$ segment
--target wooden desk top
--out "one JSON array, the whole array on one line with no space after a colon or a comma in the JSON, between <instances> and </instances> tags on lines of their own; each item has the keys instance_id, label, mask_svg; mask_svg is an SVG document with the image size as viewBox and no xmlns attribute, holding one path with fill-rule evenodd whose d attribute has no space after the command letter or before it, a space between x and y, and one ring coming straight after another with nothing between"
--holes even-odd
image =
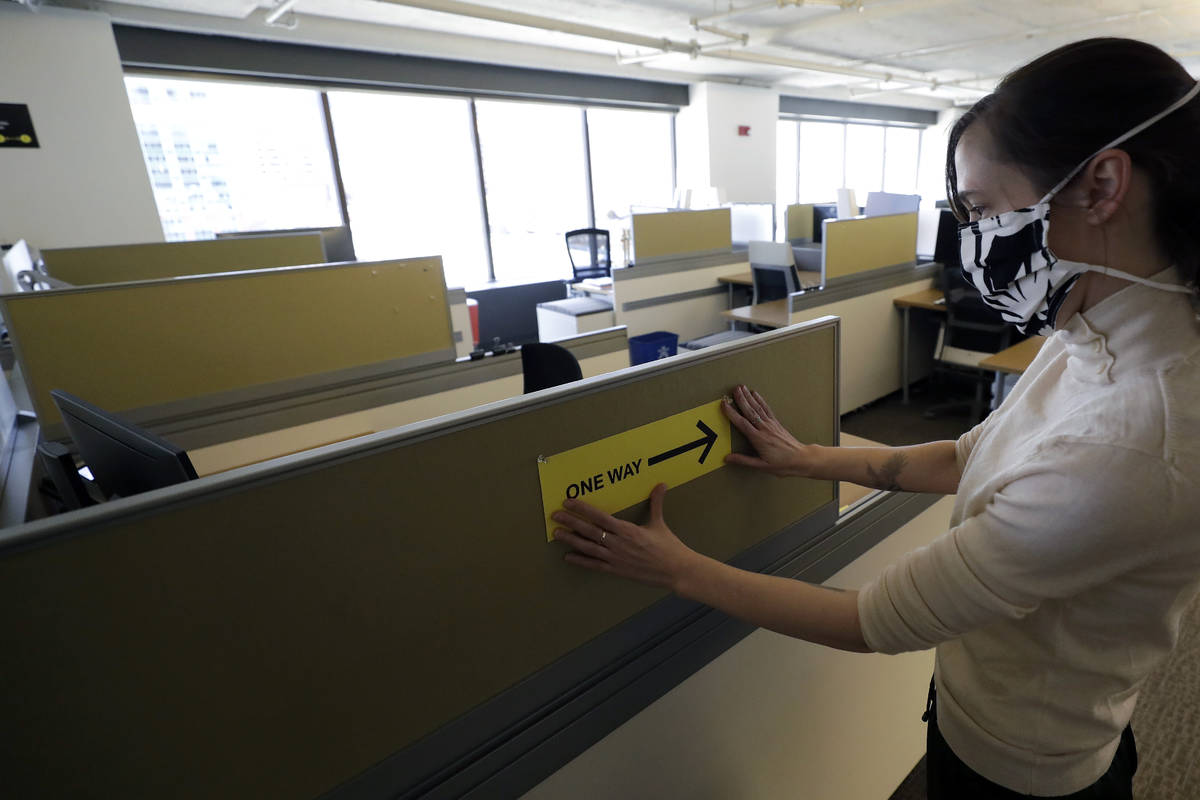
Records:
<instances>
[{"instance_id":1,"label":"wooden desk top","mask_svg":"<svg viewBox=\"0 0 1200 800\"><path fill-rule=\"evenodd\" d=\"M914 307L934 311L945 312L945 304L934 302L943 298L943 292L938 289L927 289L911 294L894 298L893 303L896 308Z\"/></svg>"},{"instance_id":2,"label":"wooden desk top","mask_svg":"<svg viewBox=\"0 0 1200 800\"><path fill-rule=\"evenodd\" d=\"M1034 336L984 359L980 362L979 366L985 369L1012 374L1022 374L1039 352L1046 339L1045 337Z\"/></svg>"},{"instance_id":3,"label":"wooden desk top","mask_svg":"<svg viewBox=\"0 0 1200 800\"><path fill-rule=\"evenodd\" d=\"M785 327L790 324L789 300L785 298L749 306L744 306L721 312L722 317L728 320L775 328Z\"/></svg>"},{"instance_id":4,"label":"wooden desk top","mask_svg":"<svg viewBox=\"0 0 1200 800\"><path fill-rule=\"evenodd\" d=\"M611 298L613 295L612 283L605 287L600 287L589 284L579 282L569 284L571 292L608 297Z\"/></svg>"},{"instance_id":5,"label":"wooden desk top","mask_svg":"<svg viewBox=\"0 0 1200 800\"><path fill-rule=\"evenodd\" d=\"M724 284L732 284L753 287L753 276L751 271L719 276L718 282ZM810 288L821 284L821 271L805 270L797 270L800 282L800 288Z\"/></svg>"}]
</instances>

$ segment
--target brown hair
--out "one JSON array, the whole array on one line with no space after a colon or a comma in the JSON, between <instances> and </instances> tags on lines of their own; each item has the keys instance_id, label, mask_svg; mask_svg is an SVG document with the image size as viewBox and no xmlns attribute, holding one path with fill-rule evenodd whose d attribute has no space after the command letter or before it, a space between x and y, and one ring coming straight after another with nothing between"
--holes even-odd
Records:
<instances>
[{"instance_id":1,"label":"brown hair","mask_svg":"<svg viewBox=\"0 0 1200 800\"><path fill-rule=\"evenodd\" d=\"M1136 40L1117 38L1094 38L1065 45L1042 56L1006 76L993 93L980 99L950 130L946 167L947 195L955 215L964 221L968 214L958 194L954 156L961 134L977 120L985 125L993 140L996 159L1016 165L1041 193L1047 192L1091 153L1180 99L1196 82L1178 62L1158 47ZM1194 286L1200 273L1200 225L1195 224L1200 202L1200 100L1193 100L1119 146L1149 178L1156 234L1186 280Z\"/></svg>"}]
</instances>

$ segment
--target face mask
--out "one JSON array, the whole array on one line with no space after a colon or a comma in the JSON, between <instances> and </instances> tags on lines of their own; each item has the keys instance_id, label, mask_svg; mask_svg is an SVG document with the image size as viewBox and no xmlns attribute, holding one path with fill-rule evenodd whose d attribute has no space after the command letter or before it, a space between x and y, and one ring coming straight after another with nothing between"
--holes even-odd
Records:
<instances>
[{"instance_id":1,"label":"face mask","mask_svg":"<svg viewBox=\"0 0 1200 800\"><path fill-rule=\"evenodd\" d=\"M980 292L985 302L1000 312L1003 319L1017 327L1022 333L1046 335L1053 331L1056 316L1070 290L1084 272L1096 272L1168 291L1190 294L1192 290L1184 286L1158 283L1105 267L1061 260L1050 250L1048 242L1051 199L1069 183L1096 155L1129 139L1192 100L1200 91L1200 81L1188 93L1170 106L1099 149L1076 167L1035 205L958 226L963 273Z\"/></svg>"}]
</instances>

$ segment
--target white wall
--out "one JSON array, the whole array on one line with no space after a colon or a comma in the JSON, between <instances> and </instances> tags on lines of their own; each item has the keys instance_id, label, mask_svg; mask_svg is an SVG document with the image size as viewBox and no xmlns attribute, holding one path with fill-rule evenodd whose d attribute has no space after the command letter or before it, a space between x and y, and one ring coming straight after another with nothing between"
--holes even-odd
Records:
<instances>
[{"instance_id":1,"label":"white wall","mask_svg":"<svg viewBox=\"0 0 1200 800\"><path fill-rule=\"evenodd\" d=\"M678 185L682 188L715 187L723 192L722 200L726 202L775 202L775 146L779 93L768 89L706 82L691 86L689 107L681 110L676 121ZM750 126L749 136L738 136L738 126Z\"/></svg>"},{"instance_id":2,"label":"white wall","mask_svg":"<svg viewBox=\"0 0 1200 800\"><path fill-rule=\"evenodd\" d=\"M844 653L759 630L714 660L527 793L522 800L573 800L688 798L695 800L818 798L822 800L886 800L924 753L925 724L920 720L933 667L933 651L891 656ZM908 551L927 544L946 530L954 500L947 496L829 579L831 586L858 588Z\"/></svg>"},{"instance_id":3,"label":"white wall","mask_svg":"<svg viewBox=\"0 0 1200 800\"><path fill-rule=\"evenodd\" d=\"M40 149L0 148L0 243L24 238L39 248L163 241L163 235L125 90L120 61L107 15L45 7L35 13L10 3L0 3L0 102L28 104Z\"/></svg>"}]
</instances>

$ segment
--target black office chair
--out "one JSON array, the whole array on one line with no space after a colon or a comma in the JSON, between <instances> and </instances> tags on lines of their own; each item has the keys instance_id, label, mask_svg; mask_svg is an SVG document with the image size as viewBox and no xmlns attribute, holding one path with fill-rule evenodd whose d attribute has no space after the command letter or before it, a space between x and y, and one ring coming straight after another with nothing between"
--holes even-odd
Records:
<instances>
[{"instance_id":1,"label":"black office chair","mask_svg":"<svg viewBox=\"0 0 1200 800\"><path fill-rule=\"evenodd\" d=\"M753 288L753 297L752 301L755 305L785 298L798 291L799 286L794 265L787 266L752 264Z\"/></svg>"},{"instance_id":2,"label":"black office chair","mask_svg":"<svg viewBox=\"0 0 1200 800\"><path fill-rule=\"evenodd\" d=\"M609 244L609 231L601 229L588 228L568 231L565 235L568 252L572 265L575 281L586 279L611 276L611 264Z\"/></svg>"},{"instance_id":3,"label":"black office chair","mask_svg":"<svg viewBox=\"0 0 1200 800\"><path fill-rule=\"evenodd\" d=\"M521 346L522 367L524 378L524 393L529 393L571 382L582 378L581 368L575 356L567 349L559 345L547 343L530 343Z\"/></svg>"},{"instance_id":4,"label":"black office chair","mask_svg":"<svg viewBox=\"0 0 1200 800\"><path fill-rule=\"evenodd\" d=\"M979 366L981 360L1010 346L1015 340L1016 331L1012 326L1004 322L997 311L984 303L978 291L966 278L957 264L943 266L942 281L946 310L946 318L939 331L934 354L934 373L968 378L973 381L975 388L973 400L967 401L956 401L933 406L924 412L925 417L932 418L959 408L969 408L972 422L981 420L986 411L985 391L994 380L994 373Z\"/></svg>"}]
</instances>

